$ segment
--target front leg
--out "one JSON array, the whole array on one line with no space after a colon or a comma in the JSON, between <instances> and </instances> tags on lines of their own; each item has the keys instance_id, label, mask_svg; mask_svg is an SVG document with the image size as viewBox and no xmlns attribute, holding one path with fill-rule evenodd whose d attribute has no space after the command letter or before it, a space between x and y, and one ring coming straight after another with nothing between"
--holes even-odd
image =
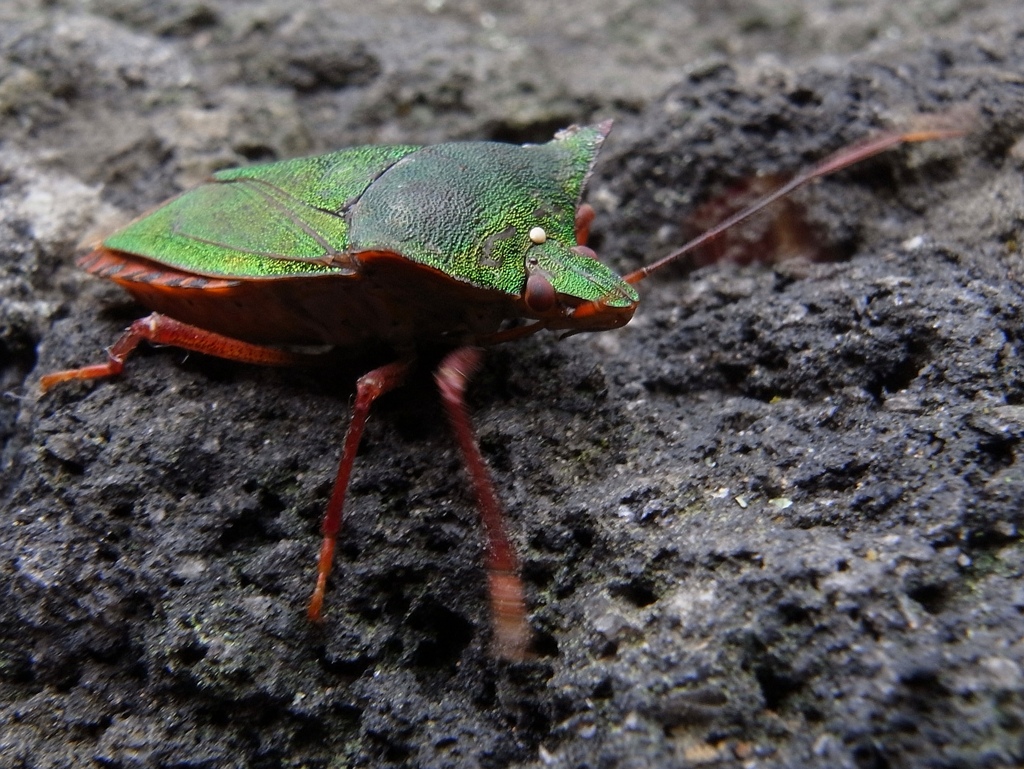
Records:
<instances>
[{"instance_id":1,"label":"front leg","mask_svg":"<svg viewBox=\"0 0 1024 769\"><path fill-rule=\"evenodd\" d=\"M465 389L471 376L476 372L482 359L480 348L462 347L447 355L434 374L450 421L458 441L475 491L478 508L488 539L487 564L494 636L493 648L496 655L507 659L518 660L526 658L532 634L526 619L526 609L516 556L505 527L503 510L474 434L464 400Z\"/></svg>"}]
</instances>

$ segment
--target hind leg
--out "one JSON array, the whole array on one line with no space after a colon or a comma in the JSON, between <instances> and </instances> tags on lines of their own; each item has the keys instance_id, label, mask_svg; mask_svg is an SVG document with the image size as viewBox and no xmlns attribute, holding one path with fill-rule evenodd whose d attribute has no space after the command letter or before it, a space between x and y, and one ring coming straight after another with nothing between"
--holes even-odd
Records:
<instances>
[{"instance_id":1,"label":"hind leg","mask_svg":"<svg viewBox=\"0 0 1024 769\"><path fill-rule=\"evenodd\" d=\"M143 340L153 344L173 346L230 360L263 365L280 366L297 365L308 362L316 357L246 342L211 332L176 320L160 313L153 313L147 317L136 320L107 351L108 360L102 363L50 373L40 378L40 384L44 393L60 382L75 380L84 380L119 375L122 371L126 360Z\"/></svg>"}]
</instances>

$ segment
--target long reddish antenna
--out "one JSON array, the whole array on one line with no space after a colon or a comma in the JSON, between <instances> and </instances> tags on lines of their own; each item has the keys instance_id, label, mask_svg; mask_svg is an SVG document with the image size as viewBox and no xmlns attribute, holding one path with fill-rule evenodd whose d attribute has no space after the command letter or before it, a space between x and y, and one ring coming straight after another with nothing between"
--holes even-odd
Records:
<instances>
[{"instance_id":1,"label":"long reddish antenna","mask_svg":"<svg viewBox=\"0 0 1024 769\"><path fill-rule=\"evenodd\" d=\"M960 127L939 127L928 129L887 132L854 145L843 148L812 167L801 172L792 179L764 197L701 234L670 254L625 276L625 283L634 284L721 236L724 232L811 181L831 174L903 143L917 142L961 137L970 131L962 119Z\"/></svg>"}]
</instances>

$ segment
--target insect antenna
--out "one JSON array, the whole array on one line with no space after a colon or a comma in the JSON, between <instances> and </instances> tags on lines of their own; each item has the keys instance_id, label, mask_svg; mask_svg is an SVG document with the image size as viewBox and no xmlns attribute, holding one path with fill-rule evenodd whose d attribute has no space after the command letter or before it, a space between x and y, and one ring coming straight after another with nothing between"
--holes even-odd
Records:
<instances>
[{"instance_id":1,"label":"insect antenna","mask_svg":"<svg viewBox=\"0 0 1024 769\"><path fill-rule=\"evenodd\" d=\"M749 206L737 212L669 254L623 277L625 283L636 284L661 269L680 260L723 235L726 231L756 214L777 201L810 182L841 170L901 144L963 137L970 129L965 119L958 116L946 116L947 120L952 118L953 125L902 131L890 131L843 148L811 167L805 170Z\"/></svg>"}]
</instances>

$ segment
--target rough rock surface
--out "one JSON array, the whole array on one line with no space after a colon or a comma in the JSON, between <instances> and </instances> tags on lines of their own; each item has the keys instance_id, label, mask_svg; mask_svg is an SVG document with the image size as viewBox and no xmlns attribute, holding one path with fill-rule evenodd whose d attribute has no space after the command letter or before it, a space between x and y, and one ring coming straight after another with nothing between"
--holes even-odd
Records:
<instances>
[{"instance_id":1,"label":"rough rock surface","mask_svg":"<svg viewBox=\"0 0 1024 769\"><path fill-rule=\"evenodd\" d=\"M651 766L992 767L1024 763L1024 470L1016 461L1024 433L1024 22L1017 0L705 3L428 0L424 3L7 0L0 9L0 620L0 767L647 767ZM220 167L365 143L473 138L542 142L563 125L613 117L618 123L588 192L599 214L593 244L607 262L625 271L680 244L693 208L753 174L791 171L878 128L967 107L977 126L969 138L896 150L800 194L797 218L838 261L679 270L645 284L639 317L622 331L558 341L553 335L495 349L471 391L476 423L521 552L539 657L516 665L491 659L480 533L466 482L427 373L380 404L359 459L341 557L322 628L305 621L321 514L330 488L358 362L337 373L270 371L163 350L139 353L120 379L65 387L39 398L39 374L95 360L140 308L70 264L76 248Z\"/></svg>"}]
</instances>

